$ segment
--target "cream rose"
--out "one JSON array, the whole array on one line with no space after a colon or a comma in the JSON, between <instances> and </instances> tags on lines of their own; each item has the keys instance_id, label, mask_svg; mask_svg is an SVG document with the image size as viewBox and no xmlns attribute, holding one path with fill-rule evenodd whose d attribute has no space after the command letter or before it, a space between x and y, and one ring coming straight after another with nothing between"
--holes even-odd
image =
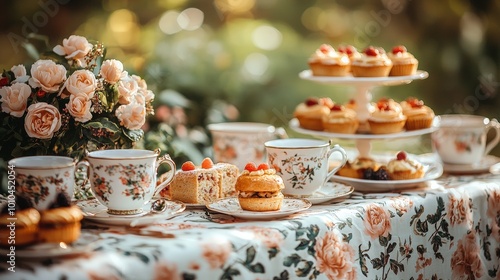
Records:
<instances>
[{"instance_id":1,"label":"cream rose","mask_svg":"<svg viewBox=\"0 0 500 280\"><path fill-rule=\"evenodd\" d=\"M82 94L86 95L89 99L93 97L97 86L97 82L94 75L91 71L87 70L77 70L68 78L65 84L65 88L73 95L77 95Z\"/></svg>"},{"instance_id":2,"label":"cream rose","mask_svg":"<svg viewBox=\"0 0 500 280\"><path fill-rule=\"evenodd\" d=\"M66 70L64 66L56 64L53 60L38 60L32 65L31 70L31 76L32 76L29 80L29 84L34 88L40 88L44 91L49 93L58 91L61 84L65 81L66 77Z\"/></svg>"},{"instance_id":3,"label":"cream rose","mask_svg":"<svg viewBox=\"0 0 500 280\"><path fill-rule=\"evenodd\" d=\"M10 114L15 117L22 117L27 107L27 101L31 93L31 87L23 83L16 83L11 86L7 86L0 88L0 97L2 111Z\"/></svg>"},{"instance_id":4,"label":"cream rose","mask_svg":"<svg viewBox=\"0 0 500 280\"><path fill-rule=\"evenodd\" d=\"M29 80L29 76L27 74L25 66L21 64L20 64L12 67L11 70L14 74L15 78L12 82L13 83L25 83Z\"/></svg>"},{"instance_id":5,"label":"cream rose","mask_svg":"<svg viewBox=\"0 0 500 280\"><path fill-rule=\"evenodd\" d=\"M57 54L63 56L67 59L71 59L76 60L79 65L86 66L86 63L82 59L91 51L93 46L88 41L85 37L74 35L72 35L68 38L63 40L63 44L55 46L52 50Z\"/></svg>"},{"instance_id":6,"label":"cream rose","mask_svg":"<svg viewBox=\"0 0 500 280\"><path fill-rule=\"evenodd\" d=\"M117 108L115 114L119 120L121 125L129 129L140 129L144 125L146 118L145 119L146 114L146 110L144 106L140 104L134 102L126 105L122 105Z\"/></svg>"},{"instance_id":7,"label":"cream rose","mask_svg":"<svg viewBox=\"0 0 500 280\"><path fill-rule=\"evenodd\" d=\"M118 84L119 100L117 101L121 104L125 105L130 103L138 92L139 88L137 82L133 79L129 77L128 78L121 80Z\"/></svg>"},{"instance_id":8,"label":"cream rose","mask_svg":"<svg viewBox=\"0 0 500 280\"><path fill-rule=\"evenodd\" d=\"M347 279L352 280L356 279L356 271L354 267L354 260L355 252L351 247L333 232L327 231L323 237L319 237L316 239L316 243L314 247L315 251L315 255L317 262L317 269L326 275L328 279Z\"/></svg>"},{"instance_id":9,"label":"cream rose","mask_svg":"<svg viewBox=\"0 0 500 280\"><path fill-rule=\"evenodd\" d=\"M381 236L387 237L391 229L390 215L387 209L378 204L371 204L367 206L364 221L365 228L365 232L373 239L377 239Z\"/></svg>"},{"instance_id":10,"label":"cream rose","mask_svg":"<svg viewBox=\"0 0 500 280\"><path fill-rule=\"evenodd\" d=\"M111 84L115 84L124 76L123 65L120 61L113 59L109 60L105 60L101 66L100 73L102 77L103 77L105 81Z\"/></svg>"},{"instance_id":11,"label":"cream rose","mask_svg":"<svg viewBox=\"0 0 500 280\"><path fill-rule=\"evenodd\" d=\"M27 110L27 114L25 118L25 129L28 135L33 138L44 139L49 139L53 137L53 134L59 130L61 126L61 116L57 108L52 105L48 104L44 102L41 102L30 105Z\"/></svg>"},{"instance_id":12,"label":"cream rose","mask_svg":"<svg viewBox=\"0 0 500 280\"><path fill-rule=\"evenodd\" d=\"M83 123L89 121L92 117L92 115L90 111L91 103L90 99L84 94L73 94L70 96L70 100L68 104L66 104L66 108L67 108L70 114L70 115L74 117L76 121L83 122Z\"/></svg>"}]
</instances>

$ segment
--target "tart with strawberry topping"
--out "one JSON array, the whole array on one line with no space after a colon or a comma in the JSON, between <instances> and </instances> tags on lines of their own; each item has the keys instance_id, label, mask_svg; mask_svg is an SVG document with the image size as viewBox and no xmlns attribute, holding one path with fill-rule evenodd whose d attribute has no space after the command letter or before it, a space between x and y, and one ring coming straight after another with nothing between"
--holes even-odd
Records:
<instances>
[{"instance_id":1,"label":"tart with strawberry topping","mask_svg":"<svg viewBox=\"0 0 500 280\"><path fill-rule=\"evenodd\" d=\"M418 67L418 61L411 53L407 52L406 46L399 45L392 48L392 51L388 55L389 59L392 61L393 65L389 74L389 76L406 76L415 74Z\"/></svg>"},{"instance_id":2,"label":"tart with strawberry topping","mask_svg":"<svg viewBox=\"0 0 500 280\"><path fill-rule=\"evenodd\" d=\"M354 77L386 77L388 76L393 64L386 54L384 48L369 46L362 52L360 57L352 61L351 66L352 73Z\"/></svg>"},{"instance_id":3,"label":"tart with strawberry topping","mask_svg":"<svg viewBox=\"0 0 500 280\"><path fill-rule=\"evenodd\" d=\"M359 122L355 111L344 106L339 104L334 104L330 109L330 113L323 117L323 127L325 131L337 133L353 134L358 130Z\"/></svg>"},{"instance_id":4,"label":"tart with strawberry topping","mask_svg":"<svg viewBox=\"0 0 500 280\"><path fill-rule=\"evenodd\" d=\"M424 175L424 169L421 163L418 162L409 158L406 152L402 151L397 153L396 158L391 160L387 163L386 168L389 173L389 177L393 180L405 180L422 178Z\"/></svg>"},{"instance_id":5,"label":"tart with strawberry topping","mask_svg":"<svg viewBox=\"0 0 500 280\"><path fill-rule=\"evenodd\" d=\"M401 132L405 125L407 117L403 115L401 105L392 99L382 98L376 103L375 110L368 119L369 124L371 133L376 134L384 134Z\"/></svg>"},{"instance_id":6,"label":"tart with strawberry topping","mask_svg":"<svg viewBox=\"0 0 500 280\"><path fill-rule=\"evenodd\" d=\"M348 74L350 66L350 60L347 54L338 52L330 45L326 44L322 44L311 56L308 60L308 64L311 71L314 76L345 76Z\"/></svg>"},{"instance_id":7,"label":"tart with strawberry topping","mask_svg":"<svg viewBox=\"0 0 500 280\"><path fill-rule=\"evenodd\" d=\"M323 129L323 124L322 119L330 113L330 109L335 103L329 98L322 98L310 97L296 107L294 112L294 116L298 119L301 128L320 131L324 130Z\"/></svg>"},{"instance_id":8,"label":"tart with strawberry topping","mask_svg":"<svg viewBox=\"0 0 500 280\"><path fill-rule=\"evenodd\" d=\"M410 97L400 103L401 107L402 107L403 113L407 118L405 126L406 130L414 130L423 129L431 127L433 120L435 116L434 111L429 107L425 105L423 101L413 97Z\"/></svg>"}]
</instances>

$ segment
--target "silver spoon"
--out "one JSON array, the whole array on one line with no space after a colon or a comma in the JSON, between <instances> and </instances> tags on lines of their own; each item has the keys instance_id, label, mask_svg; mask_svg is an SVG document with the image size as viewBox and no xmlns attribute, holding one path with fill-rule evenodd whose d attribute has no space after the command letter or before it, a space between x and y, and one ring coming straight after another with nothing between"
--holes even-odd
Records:
<instances>
[{"instance_id":1,"label":"silver spoon","mask_svg":"<svg viewBox=\"0 0 500 280\"><path fill-rule=\"evenodd\" d=\"M153 215L163 213L167 208L167 200L164 198L159 198L151 203L150 211L146 214L142 216L131 221L130 226L134 227L140 223L143 218L149 215Z\"/></svg>"}]
</instances>

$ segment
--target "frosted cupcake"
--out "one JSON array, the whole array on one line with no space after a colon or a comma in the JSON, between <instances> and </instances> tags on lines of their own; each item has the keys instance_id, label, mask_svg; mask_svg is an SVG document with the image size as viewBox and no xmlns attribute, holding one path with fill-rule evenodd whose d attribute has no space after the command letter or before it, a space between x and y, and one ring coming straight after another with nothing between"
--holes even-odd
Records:
<instances>
[{"instance_id":1,"label":"frosted cupcake","mask_svg":"<svg viewBox=\"0 0 500 280\"><path fill-rule=\"evenodd\" d=\"M345 54L349 57L350 63L351 65L353 61L360 58L361 56L361 55L355 47L351 45L342 45L337 48L337 52ZM349 72L351 72L351 68L349 64Z\"/></svg>"},{"instance_id":2,"label":"frosted cupcake","mask_svg":"<svg viewBox=\"0 0 500 280\"><path fill-rule=\"evenodd\" d=\"M340 133L351 134L355 133L359 125L359 122L356 115L355 111L338 104L336 104L330 108L330 114L323 116L323 129L329 132Z\"/></svg>"},{"instance_id":3,"label":"frosted cupcake","mask_svg":"<svg viewBox=\"0 0 500 280\"><path fill-rule=\"evenodd\" d=\"M423 129L431 127L433 120L435 116L434 111L429 107L425 105L423 101L413 97L410 97L400 103L401 107L402 107L403 113L407 118L405 125L406 130L414 130Z\"/></svg>"},{"instance_id":4,"label":"frosted cupcake","mask_svg":"<svg viewBox=\"0 0 500 280\"><path fill-rule=\"evenodd\" d=\"M405 180L422 178L424 175L424 170L422 164L414 160L409 159L404 151L400 151L396 156L396 158L389 161L386 167L390 177L393 180Z\"/></svg>"},{"instance_id":5,"label":"frosted cupcake","mask_svg":"<svg viewBox=\"0 0 500 280\"><path fill-rule=\"evenodd\" d=\"M355 100L351 99L346 103L344 105L346 108L354 110L356 113L359 124L357 130L358 133L369 133L370 129L369 124L367 120L370 115L374 112L375 108L374 103L370 103L366 104L367 108L364 110L360 110L364 108L358 108L358 107Z\"/></svg>"},{"instance_id":6,"label":"frosted cupcake","mask_svg":"<svg viewBox=\"0 0 500 280\"><path fill-rule=\"evenodd\" d=\"M344 76L348 74L350 63L349 57L345 54L337 52L331 45L322 44L311 56L308 60L308 64L314 76Z\"/></svg>"},{"instance_id":7,"label":"frosted cupcake","mask_svg":"<svg viewBox=\"0 0 500 280\"><path fill-rule=\"evenodd\" d=\"M387 56L385 52L382 48L377 48L370 46L363 51L360 58L353 60L351 64L351 68L353 76L358 77L387 77L393 65L391 60Z\"/></svg>"},{"instance_id":8,"label":"frosted cupcake","mask_svg":"<svg viewBox=\"0 0 500 280\"><path fill-rule=\"evenodd\" d=\"M299 122L300 127L306 129L323 131L323 117L328 115L330 112L330 108L334 105L333 101L329 98L319 98L311 97L301 103L295 108L294 115Z\"/></svg>"},{"instance_id":9,"label":"frosted cupcake","mask_svg":"<svg viewBox=\"0 0 500 280\"><path fill-rule=\"evenodd\" d=\"M405 125L407 117L403 115L401 106L398 103L391 99L380 99L376 104L375 110L372 114L368 120L369 125L371 133L376 134L384 134L401 132Z\"/></svg>"},{"instance_id":10,"label":"frosted cupcake","mask_svg":"<svg viewBox=\"0 0 500 280\"><path fill-rule=\"evenodd\" d=\"M392 61L393 65L389 74L389 76L406 76L415 74L418 66L418 61L412 54L408 52L405 46L400 45L393 47L392 52L388 54L389 59Z\"/></svg>"}]
</instances>

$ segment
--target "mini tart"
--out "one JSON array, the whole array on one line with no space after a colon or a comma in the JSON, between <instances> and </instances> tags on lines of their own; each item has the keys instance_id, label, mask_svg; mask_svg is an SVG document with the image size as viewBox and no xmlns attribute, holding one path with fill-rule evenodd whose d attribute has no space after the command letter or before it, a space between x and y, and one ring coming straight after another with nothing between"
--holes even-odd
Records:
<instances>
[{"instance_id":1,"label":"mini tart","mask_svg":"<svg viewBox=\"0 0 500 280\"><path fill-rule=\"evenodd\" d=\"M354 178L361 179L363 178L363 174L366 169L371 168L375 171L381 166L374 160L370 158L359 157L361 158L357 158L352 162L347 162L342 168L338 170L336 174L340 176Z\"/></svg>"},{"instance_id":2,"label":"mini tart","mask_svg":"<svg viewBox=\"0 0 500 280\"><path fill-rule=\"evenodd\" d=\"M265 170L257 170L255 171L243 170L241 174L237 179L235 188L238 192L238 199L240 206L243 210L260 212L267 211L276 211L281 209L282 203L284 197L281 191L284 187L283 179L278 175L274 174L276 173L274 169L269 169Z\"/></svg>"},{"instance_id":3,"label":"mini tart","mask_svg":"<svg viewBox=\"0 0 500 280\"><path fill-rule=\"evenodd\" d=\"M329 98L308 98L307 100L300 104L295 108L294 115L299 122L300 127L307 129L321 131L323 130L323 125L322 121L323 117L330 113L330 108L334 105L333 101Z\"/></svg>"},{"instance_id":4,"label":"mini tart","mask_svg":"<svg viewBox=\"0 0 500 280\"><path fill-rule=\"evenodd\" d=\"M0 245L5 246L11 246L19 245L17 246L27 245L35 242L37 237L38 225L40 218L40 213L34 208L29 208L21 210L16 209L15 216L11 216L7 214L2 214L0 217ZM11 230L7 226L11 224L11 222L15 222L15 239L13 239L16 243L9 243L9 238Z\"/></svg>"},{"instance_id":5,"label":"mini tart","mask_svg":"<svg viewBox=\"0 0 500 280\"><path fill-rule=\"evenodd\" d=\"M402 46L395 46L392 50L388 55L389 59L392 61L393 65L389 74L389 76L406 76L415 74L418 67L418 60L410 53L408 53L406 47Z\"/></svg>"},{"instance_id":6,"label":"mini tart","mask_svg":"<svg viewBox=\"0 0 500 280\"><path fill-rule=\"evenodd\" d=\"M405 126L406 130L415 130L429 128L432 126L432 123L435 116L434 111L429 107L425 105L423 101L415 98L409 98L406 100L401 102L400 104L402 108L403 112L407 119Z\"/></svg>"},{"instance_id":7,"label":"mini tart","mask_svg":"<svg viewBox=\"0 0 500 280\"><path fill-rule=\"evenodd\" d=\"M405 125L407 117L403 115L401 106L392 99L378 101L375 109L368 121L370 128L371 133L376 134L384 134L401 132Z\"/></svg>"},{"instance_id":8,"label":"mini tart","mask_svg":"<svg viewBox=\"0 0 500 280\"><path fill-rule=\"evenodd\" d=\"M389 173L391 180L406 180L422 178L424 175L424 170L422 165L418 162L407 158L403 159L396 159L398 158L392 160L387 163L386 168Z\"/></svg>"},{"instance_id":9,"label":"mini tart","mask_svg":"<svg viewBox=\"0 0 500 280\"><path fill-rule=\"evenodd\" d=\"M80 221L82 220L83 216L80 209L76 206L71 206L67 207L62 207L50 209L42 211L39 226L38 238L39 242L56 243L62 242L67 243L71 243L75 241L79 238L81 231L81 225Z\"/></svg>"},{"instance_id":10,"label":"mini tart","mask_svg":"<svg viewBox=\"0 0 500 280\"><path fill-rule=\"evenodd\" d=\"M322 121L324 130L329 132L349 134L353 134L357 131L359 124L355 111L340 105L335 105L330 109L330 113L328 115L324 116Z\"/></svg>"},{"instance_id":11,"label":"mini tart","mask_svg":"<svg viewBox=\"0 0 500 280\"><path fill-rule=\"evenodd\" d=\"M348 74L350 67L350 62L349 57L345 54L337 52L331 45L322 44L311 56L308 60L308 64L311 71L314 76L345 76Z\"/></svg>"},{"instance_id":12,"label":"mini tart","mask_svg":"<svg viewBox=\"0 0 500 280\"><path fill-rule=\"evenodd\" d=\"M387 56L382 48L369 47L361 53L361 57L352 61L351 66L352 73L354 77L387 77L393 65L391 60Z\"/></svg>"}]
</instances>

